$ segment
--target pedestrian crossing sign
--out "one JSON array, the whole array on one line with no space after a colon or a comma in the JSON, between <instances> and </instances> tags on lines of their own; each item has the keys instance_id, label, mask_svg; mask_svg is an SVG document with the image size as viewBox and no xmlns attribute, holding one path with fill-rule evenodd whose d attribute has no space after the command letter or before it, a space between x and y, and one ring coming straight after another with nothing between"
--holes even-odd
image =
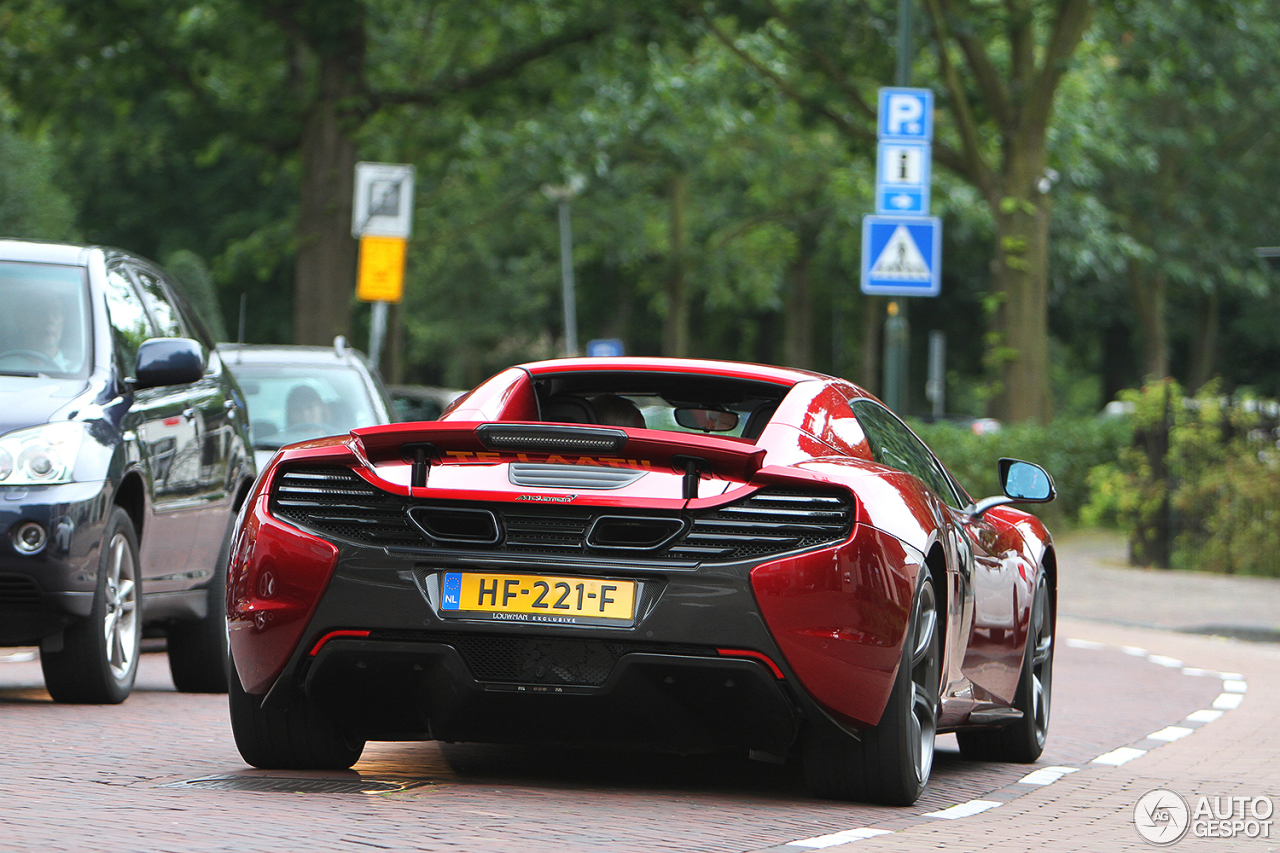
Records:
<instances>
[{"instance_id":1,"label":"pedestrian crossing sign","mask_svg":"<svg viewBox=\"0 0 1280 853\"><path fill-rule=\"evenodd\" d=\"M866 294L896 296L937 296L940 292L941 274L941 221L937 217L868 215L863 218L861 291Z\"/></svg>"}]
</instances>

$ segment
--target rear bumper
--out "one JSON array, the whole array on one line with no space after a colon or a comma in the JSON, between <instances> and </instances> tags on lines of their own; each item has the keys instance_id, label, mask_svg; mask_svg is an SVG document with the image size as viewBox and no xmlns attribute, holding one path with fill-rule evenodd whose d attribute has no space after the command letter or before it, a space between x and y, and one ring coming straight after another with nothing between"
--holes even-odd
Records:
<instances>
[{"instance_id":1,"label":"rear bumper","mask_svg":"<svg viewBox=\"0 0 1280 853\"><path fill-rule=\"evenodd\" d=\"M372 740L432 739L453 742L600 744L650 748L682 753L743 748L784 755L795 739L803 712L788 686L759 661L688 651L684 653L645 652L639 644L611 660L603 644L574 638L557 641L577 648L580 670L599 670L600 684L544 684L493 680L496 657L533 653L540 641L472 635L420 639L335 639L324 646L306 668L302 683L309 700L348 729ZM571 680L594 680L594 673L578 673ZM592 663L592 648L604 659Z\"/></svg>"}]
</instances>

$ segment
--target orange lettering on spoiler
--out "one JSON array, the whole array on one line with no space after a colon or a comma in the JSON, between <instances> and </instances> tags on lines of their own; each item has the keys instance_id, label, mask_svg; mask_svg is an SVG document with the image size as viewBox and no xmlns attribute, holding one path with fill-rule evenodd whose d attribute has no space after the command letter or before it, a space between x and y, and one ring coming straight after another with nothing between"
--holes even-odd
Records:
<instances>
[{"instance_id":1,"label":"orange lettering on spoiler","mask_svg":"<svg viewBox=\"0 0 1280 853\"><path fill-rule=\"evenodd\" d=\"M558 454L543 455L522 453L506 454L491 452L447 451L443 454L448 462L478 464L489 464L509 462L529 462L547 464L604 466L616 468L624 468L651 469L650 460L627 459L619 457L600 457L590 456L568 457Z\"/></svg>"}]
</instances>

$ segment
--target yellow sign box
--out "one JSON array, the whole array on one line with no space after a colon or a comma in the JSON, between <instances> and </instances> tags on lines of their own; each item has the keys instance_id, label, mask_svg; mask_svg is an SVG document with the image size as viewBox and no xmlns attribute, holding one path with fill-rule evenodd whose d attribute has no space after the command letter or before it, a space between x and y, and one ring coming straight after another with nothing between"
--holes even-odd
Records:
<instances>
[{"instance_id":1,"label":"yellow sign box","mask_svg":"<svg viewBox=\"0 0 1280 853\"><path fill-rule=\"evenodd\" d=\"M406 240L401 238L374 236L361 236L360 241L357 292L357 299L368 302L382 301L398 303L402 299Z\"/></svg>"}]
</instances>

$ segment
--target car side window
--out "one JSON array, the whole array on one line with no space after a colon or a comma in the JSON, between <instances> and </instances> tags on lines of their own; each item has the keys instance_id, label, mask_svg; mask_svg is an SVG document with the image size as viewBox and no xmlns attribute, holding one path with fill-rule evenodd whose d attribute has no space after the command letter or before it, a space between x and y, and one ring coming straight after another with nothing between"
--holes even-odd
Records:
<instances>
[{"instance_id":1,"label":"car side window","mask_svg":"<svg viewBox=\"0 0 1280 853\"><path fill-rule=\"evenodd\" d=\"M146 307L156 325L160 337L185 337L186 333L178 312L170 300L158 278L146 271L133 267L131 271L139 285L139 289Z\"/></svg>"},{"instance_id":2,"label":"car side window","mask_svg":"<svg viewBox=\"0 0 1280 853\"><path fill-rule=\"evenodd\" d=\"M145 309L142 300L133 283L120 268L114 268L107 271L105 293L112 330L113 344L122 361L125 373L132 378L139 347L148 338L156 337L155 330Z\"/></svg>"},{"instance_id":3,"label":"car side window","mask_svg":"<svg viewBox=\"0 0 1280 853\"><path fill-rule=\"evenodd\" d=\"M914 475L931 488L949 505L959 508L962 504L948 476L934 456L906 426L885 408L870 401L851 401L850 406L861 423L874 457L879 463Z\"/></svg>"}]
</instances>

